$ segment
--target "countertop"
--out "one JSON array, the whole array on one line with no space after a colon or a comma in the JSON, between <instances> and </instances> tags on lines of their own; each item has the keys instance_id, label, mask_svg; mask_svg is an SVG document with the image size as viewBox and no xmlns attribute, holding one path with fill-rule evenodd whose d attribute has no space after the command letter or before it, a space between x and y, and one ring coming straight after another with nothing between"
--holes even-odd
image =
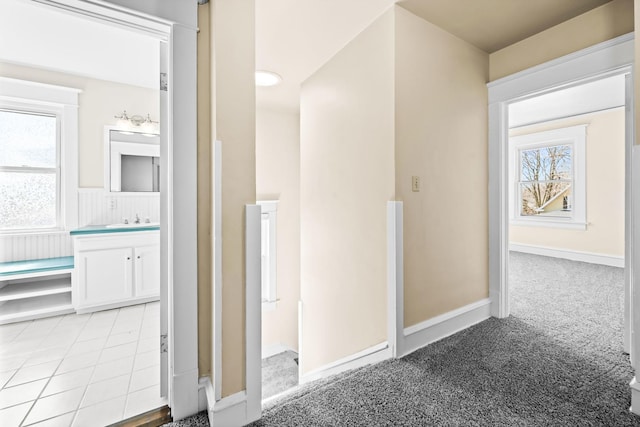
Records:
<instances>
[{"instance_id":1,"label":"countertop","mask_svg":"<svg viewBox=\"0 0 640 427\"><path fill-rule=\"evenodd\" d=\"M145 225L144 223L137 225L130 225L119 227L107 227L107 225L93 225L87 226L69 231L72 236L76 235L97 234L124 233L129 232L151 231L160 230L160 226L156 225Z\"/></svg>"}]
</instances>

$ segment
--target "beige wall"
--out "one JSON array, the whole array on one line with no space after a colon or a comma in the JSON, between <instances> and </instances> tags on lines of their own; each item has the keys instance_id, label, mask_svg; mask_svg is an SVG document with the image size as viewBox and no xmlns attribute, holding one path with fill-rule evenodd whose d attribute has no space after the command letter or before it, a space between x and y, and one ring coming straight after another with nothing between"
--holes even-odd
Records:
<instances>
[{"instance_id":1,"label":"beige wall","mask_svg":"<svg viewBox=\"0 0 640 427\"><path fill-rule=\"evenodd\" d=\"M215 54L212 93L212 135L222 142L222 347L222 396L225 397L245 389L245 303L244 215L246 204L254 204L256 200L255 149L255 92L254 77L255 65L254 0L216 0L210 8L212 50Z\"/></svg>"},{"instance_id":2,"label":"beige wall","mask_svg":"<svg viewBox=\"0 0 640 427\"><path fill-rule=\"evenodd\" d=\"M300 351L301 368L305 373L385 341L386 337L386 202L394 199L394 184L393 13L389 11L355 38L304 83L301 90L301 144L300 148L301 294L303 305L303 338Z\"/></svg>"},{"instance_id":3,"label":"beige wall","mask_svg":"<svg viewBox=\"0 0 640 427\"><path fill-rule=\"evenodd\" d=\"M258 108L256 112L256 191L258 200L278 200L277 225L277 302L275 310L262 312L262 348L274 345L283 345L297 351L298 347L298 301L300 296L300 114Z\"/></svg>"},{"instance_id":4,"label":"beige wall","mask_svg":"<svg viewBox=\"0 0 640 427\"><path fill-rule=\"evenodd\" d=\"M634 32L634 5L633 0L613 0L611 2L505 48L490 55L490 80L494 80L568 54L630 32Z\"/></svg>"},{"instance_id":5,"label":"beige wall","mask_svg":"<svg viewBox=\"0 0 640 427\"><path fill-rule=\"evenodd\" d=\"M437 27L396 6L396 67L395 82L396 104L396 196L404 205L404 322L406 327L479 300L488 297L488 240L487 101L488 55ZM419 176L423 185L420 192L411 192L411 176Z\"/></svg>"},{"instance_id":6,"label":"beige wall","mask_svg":"<svg viewBox=\"0 0 640 427\"><path fill-rule=\"evenodd\" d=\"M211 97L207 94L211 93L211 63L210 24L209 20L210 4L198 6L198 25L199 31L197 36L198 60L197 76L198 108L197 114L198 126L197 130L198 206L197 215L198 229L198 367L200 376L211 375L212 311L212 256L211 233L212 224L211 211Z\"/></svg>"},{"instance_id":7,"label":"beige wall","mask_svg":"<svg viewBox=\"0 0 640 427\"><path fill-rule=\"evenodd\" d=\"M154 120L159 120L159 94L158 90L151 89L94 79L41 69L0 62L0 76L76 88L82 90L79 96L79 143L78 150L79 172L79 187L83 188L92 187L103 187L104 175L104 126L117 124L114 116L126 110L129 115L137 114L142 115L149 113Z\"/></svg>"},{"instance_id":8,"label":"beige wall","mask_svg":"<svg viewBox=\"0 0 640 427\"><path fill-rule=\"evenodd\" d=\"M557 228L510 226L509 236L512 243L540 246L559 249L623 257L625 248L624 228L625 214L625 108L621 107L613 110L580 116L512 130L511 137L583 124L587 124L586 159L586 196L587 230L570 230Z\"/></svg>"}]
</instances>

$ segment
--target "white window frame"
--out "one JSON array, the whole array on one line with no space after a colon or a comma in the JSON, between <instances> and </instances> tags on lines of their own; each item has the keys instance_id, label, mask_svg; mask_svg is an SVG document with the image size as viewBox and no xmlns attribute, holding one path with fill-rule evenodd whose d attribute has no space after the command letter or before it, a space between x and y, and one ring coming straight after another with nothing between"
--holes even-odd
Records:
<instances>
[{"instance_id":1,"label":"white window frame","mask_svg":"<svg viewBox=\"0 0 640 427\"><path fill-rule=\"evenodd\" d=\"M509 138L509 155L510 159L509 180L511 184L510 199L510 225L547 227L586 230L586 216L586 125L579 125L569 127L517 136ZM520 152L524 150L541 148L560 145L568 145L572 147L572 217L538 216L526 216L521 214L520 188L519 184L520 172Z\"/></svg>"},{"instance_id":2,"label":"white window frame","mask_svg":"<svg viewBox=\"0 0 640 427\"><path fill-rule=\"evenodd\" d=\"M77 189L78 185L78 96L81 90L77 89L22 80L0 77L0 109L39 114L54 115L57 120L57 176L57 205L56 226L51 228L35 228L0 230L0 234L4 236L31 234L44 234L51 232L67 231L77 227L78 215Z\"/></svg>"},{"instance_id":3,"label":"white window frame","mask_svg":"<svg viewBox=\"0 0 640 427\"><path fill-rule=\"evenodd\" d=\"M277 299L277 213L278 201L270 201L258 201L257 204L261 206L261 243L262 265L261 271L262 285L262 311L270 311L276 309Z\"/></svg>"}]
</instances>

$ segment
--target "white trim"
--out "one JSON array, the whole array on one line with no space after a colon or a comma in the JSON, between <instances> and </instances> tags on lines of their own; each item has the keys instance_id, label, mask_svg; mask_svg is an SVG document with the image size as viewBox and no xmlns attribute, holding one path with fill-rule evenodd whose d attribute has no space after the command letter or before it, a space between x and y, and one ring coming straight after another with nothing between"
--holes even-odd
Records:
<instances>
[{"instance_id":1,"label":"white trim","mask_svg":"<svg viewBox=\"0 0 640 427\"><path fill-rule=\"evenodd\" d=\"M624 256L617 256L579 251L542 246L514 243L509 243L509 250L512 251L532 254L556 258L568 259L569 260L609 266L613 267L624 268L625 264L625 260Z\"/></svg>"},{"instance_id":2,"label":"white trim","mask_svg":"<svg viewBox=\"0 0 640 427\"><path fill-rule=\"evenodd\" d=\"M252 421L247 420L247 394L243 391L241 391L217 401L208 410L209 420L210 426L239 427L245 425Z\"/></svg>"},{"instance_id":3,"label":"white trim","mask_svg":"<svg viewBox=\"0 0 640 427\"><path fill-rule=\"evenodd\" d=\"M213 177L213 204L212 208L213 216L213 237L212 241L213 259L213 284L214 288L212 305L213 309L212 324L213 339L211 352L213 360L213 383L215 395L215 401L220 400L222 391L222 144L220 140L215 140L212 152L213 157L212 162L213 169L212 173Z\"/></svg>"},{"instance_id":4,"label":"white trim","mask_svg":"<svg viewBox=\"0 0 640 427\"><path fill-rule=\"evenodd\" d=\"M487 298L435 317L426 321L411 326L404 329L404 344L405 346L403 356L411 353L419 349L472 326L490 317L490 312L491 300Z\"/></svg>"},{"instance_id":5,"label":"white trim","mask_svg":"<svg viewBox=\"0 0 640 427\"><path fill-rule=\"evenodd\" d=\"M245 299L245 329L245 348L246 366L245 370L246 386L246 414L245 421L249 423L261 419L262 386L261 355L261 253L261 219L262 209L260 205L245 205L245 276L246 280Z\"/></svg>"},{"instance_id":6,"label":"white trim","mask_svg":"<svg viewBox=\"0 0 640 427\"><path fill-rule=\"evenodd\" d=\"M392 357L392 350L386 341L354 354L340 359L312 371L299 377L299 384L304 384L341 373L345 371L359 368L371 364L380 362L388 359Z\"/></svg>"},{"instance_id":7,"label":"white trim","mask_svg":"<svg viewBox=\"0 0 640 427\"><path fill-rule=\"evenodd\" d=\"M387 340L391 348L392 357L399 357L403 352L404 293L403 272L404 268L403 261L403 202L393 201L387 202L387 300Z\"/></svg>"},{"instance_id":8,"label":"white trim","mask_svg":"<svg viewBox=\"0 0 640 427\"><path fill-rule=\"evenodd\" d=\"M551 88L577 80L571 70L564 69L565 65L570 62L575 63L581 71L579 79L595 76L609 70L626 66L634 61L634 53L628 50L628 46L634 44L634 32L623 35L530 68L493 81L488 83L489 93L489 103L509 100L530 93L540 91L539 82L525 82L529 77L534 76L538 79L543 80L551 79L557 82L545 86ZM602 69L605 64L612 64L604 70Z\"/></svg>"},{"instance_id":9,"label":"white trim","mask_svg":"<svg viewBox=\"0 0 640 427\"><path fill-rule=\"evenodd\" d=\"M277 293L277 228L277 212L279 201L277 200L256 201L256 204L261 207L261 219L263 226L265 221L268 223L268 227L261 229L261 259L262 257L262 245L268 245L266 260L262 259L266 265L262 265L261 270L261 297L263 310L268 311L276 309Z\"/></svg>"}]
</instances>

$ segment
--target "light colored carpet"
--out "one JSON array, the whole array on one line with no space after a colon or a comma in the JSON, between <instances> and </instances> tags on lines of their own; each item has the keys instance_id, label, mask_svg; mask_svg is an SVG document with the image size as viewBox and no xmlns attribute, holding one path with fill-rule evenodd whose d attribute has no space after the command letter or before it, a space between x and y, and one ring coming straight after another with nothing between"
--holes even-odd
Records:
<instances>
[{"instance_id":1,"label":"light colored carpet","mask_svg":"<svg viewBox=\"0 0 640 427\"><path fill-rule=\"evenodd\" d=\"M286 351L262 360L262 398L265 399L276 395L298 385L298 365L296 361L298 354L292 351Z\"/></svg>"},{"instance_id":2,"label":"light colored carpet","mask_svg":"<svg viewBox=\"0 0 640 427\"><path fill-rule=\"evenodd\" d=\"M490 319L397 360L390 360L305 386L265 408L262 419L252 426L575 426L640 426L640 418L629 413L631 368L621 346L622 270L520 254L513 254L511 258L513 316L506 319Z\"/></svg>"}]
</instances>

